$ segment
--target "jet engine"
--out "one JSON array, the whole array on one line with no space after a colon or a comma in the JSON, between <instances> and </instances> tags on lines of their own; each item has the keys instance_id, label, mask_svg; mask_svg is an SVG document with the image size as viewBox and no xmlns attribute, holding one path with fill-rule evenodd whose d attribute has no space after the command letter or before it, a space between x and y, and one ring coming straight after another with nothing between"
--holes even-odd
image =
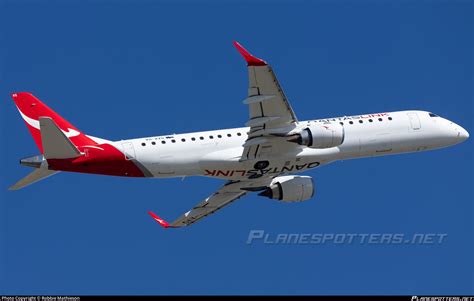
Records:
<instances>
[{"instance_id":1,"label":"jet engine","mask_svg":"<svg viewBox=\"0 0 474 301\"><path fill-rule=\"evenodd\" d=\"M313 148L329 148L341 145L344 140L344 129L342 125L338 124L314 124L316 125L311 125L295 135L289 141L293 142Z\"/></svg>"},{"instance_id":2,"label":"jet engine","mask_svg":"<svg viewBox=\"0 0 474 301\"><path fill-rule=\"evenodd\" d=\"M308 176L294 176L291 175L287 176L282 176L274 178L269 186L263 191L258 194L262 196L287 202L299 202L307 200L313 197L315 190L312 178Z\"/></svg>"}]
</instances>

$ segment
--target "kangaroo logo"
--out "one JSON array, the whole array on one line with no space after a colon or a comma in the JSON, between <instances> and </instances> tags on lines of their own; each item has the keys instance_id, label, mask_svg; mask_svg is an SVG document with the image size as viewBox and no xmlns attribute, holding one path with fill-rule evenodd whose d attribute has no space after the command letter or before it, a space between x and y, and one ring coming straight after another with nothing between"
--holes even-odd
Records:
<instances>
[{"instance_id":1,"label":"kangaroo logo","mask_svg":"<svg viewBox=\"0 0 474 301\"><path fill-rule=\"evenodd\" d=\"M36 129L40 130L40 126L39 121L31 118L27 116L17 107L18 110L22 117L25 121L27 124ZM65 135L67 138L74 137L80 135L80 132L70 128L68 128L67 131L61 130Z\"/></svg>"}]
</instances>

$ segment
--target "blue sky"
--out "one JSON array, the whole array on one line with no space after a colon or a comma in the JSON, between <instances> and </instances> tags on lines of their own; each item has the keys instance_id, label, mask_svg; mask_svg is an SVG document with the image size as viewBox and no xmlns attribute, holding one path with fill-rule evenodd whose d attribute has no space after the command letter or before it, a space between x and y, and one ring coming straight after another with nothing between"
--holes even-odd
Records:
<instances>
[{"instance_id":1,"label":"blue sky","mask_svg":"<svg viewBox=\"0 0 474 301\"><path fill-rule=\"evenodd\" d=\"M6 188L30 171L18 165L18 159L38 153L35 145L8 94L14 91L30 91L87 134L115 140L154 135L243 126L249 113L241 101L246 97L247 75L245 64L231 43L235 38L254 53L271 63L297 115L299 120L409 109L433 111L473 131L474 5L472 1L221 1L190 2L186 1L4 1L0 1L0 93L3 103L1 107L0 268L0 294L276 294L474 294L472 138L461 145L429 152L340 162L306 173L314 177L317 188L316 198L300 204L285 204L251 195L191 227L174 231L161 229L145 212L151 209L171 221L219 187L220 181L203 178L156 180L131 179L63 173L21 191L9 192ZM261 229L271 233L447 233L445 242L437 245L285 245L245 244L251 229Z\"/></svg>"}]
</instances>

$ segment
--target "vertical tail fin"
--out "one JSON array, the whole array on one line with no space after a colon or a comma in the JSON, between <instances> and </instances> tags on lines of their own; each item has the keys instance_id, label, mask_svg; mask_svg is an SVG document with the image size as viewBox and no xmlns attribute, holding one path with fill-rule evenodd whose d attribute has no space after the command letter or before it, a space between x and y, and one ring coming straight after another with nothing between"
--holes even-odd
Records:
<instances>
[{"instance_id":1,"label":"vertical tail fin","mask_svg":"<svg viewBox=\"0 0 474 301\"><path fill-rule=\"evenodd\" d=\"M76 146L91 145L98 144L83 133L51 109L30 93L22 92L11 94L13 99L33 138L41 152L44 153L44 149L42 141L42 136L40 130L40 117L49 117L69 140Z\"/></svg>"}]
</instances>

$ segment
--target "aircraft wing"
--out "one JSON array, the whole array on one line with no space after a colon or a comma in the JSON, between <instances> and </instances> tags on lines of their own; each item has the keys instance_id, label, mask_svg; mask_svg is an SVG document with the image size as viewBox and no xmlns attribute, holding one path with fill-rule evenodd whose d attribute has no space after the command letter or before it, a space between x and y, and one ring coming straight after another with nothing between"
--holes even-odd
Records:
<instances>
[{"instance_id":1,"label":"aircraft wing","mask_svg":"<svg viewBox=\"0 0 474 301\"><path fill-rule=\"evenodd\" d=\"M176 228L188 226L226 206L245 195L249 191L256 191L264 189L271 181L271 179L261 179L253 181L230 181L225 184L218 190L210 196L174 221L169 223L150 211L148 212L159 224L165 228Z\"/></svg>"},{"instance_id":2,"label":"aircraft wing","mask_svg":"<svg viewBox=\"0 0 474 301\"><path fill-rule=\"evenodd\" d=\"M286 97L271 67L264 61L252 55L244 48L239 43L234 41L234 45L247 62L249 79L248 96L243 102L249 106L249 120L246 124L250 129L248 135L248 139L244 146L244 151L241 160L255 159L259 156L260 152L272 147L271 137L283 136L294 128L297 122L297 118Z\"/></svg>"}]
</instances>

